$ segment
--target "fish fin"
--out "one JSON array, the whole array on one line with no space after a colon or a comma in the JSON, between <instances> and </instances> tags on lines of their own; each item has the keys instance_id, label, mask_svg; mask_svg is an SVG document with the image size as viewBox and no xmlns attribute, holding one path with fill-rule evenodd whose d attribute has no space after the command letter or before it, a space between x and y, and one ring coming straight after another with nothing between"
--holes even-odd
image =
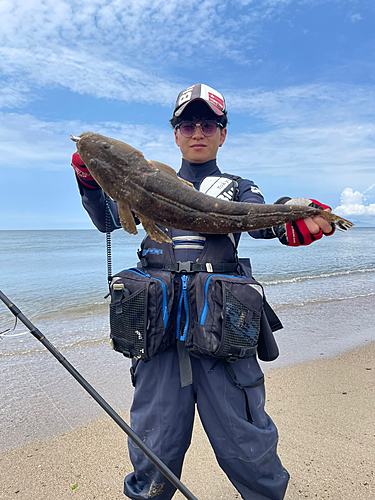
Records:
<instances>
[{"instance_id":1,"label":"fish fin","mask_svg":"<svg viewBox=\"0 0 375 500\"><path fill-rule=\"evenodd\" d=\"M170 175L171 175L190 187L194 188L193 184L177 176L177 174L175 170L167 165L164 164L156 161L151 160L147 160L150 165L155 167Z\"/></svg>"},{"instance_id":2,"label":"fish fin","mask_svg":"<svg viewBox=\"0 0 375 500\"><path fill-rule=\"evenodd\" d=\"M349 229L355 225L351 222L345 219L334 214L331 214L331 218L330 222L338 229L342 231L345 231Z\"/></svg>"},{"instance_id":3,"label":"fish fin","mask_svg":"<svg viewBox=\"0 0 375 500\"><path fill-rule=\"evenodd\" d=\"M176 171L171 167L162 163L152 160L147 160L150 165L156 167L156 168L161 170L170 175L177 177Z\"/></svg>"},{"instance_id":4,"label":"fish fin","mask_svg":"<svg viewBox=\"0 0 375 500\"><path fill-rule=\"evenodd\" d=\"M179 180L183 183L194 189L195 189L194 185L191 183L190 182L178 177Z\"/></svg>"},{"instance_id":5,"label":"fish fin","mask_svg":"<svg viewBox=\"0 0 375 500\"><path fill-rule=\"evenodd\" d=\"M132 212L131 211L129 205L125 204L118 204L118 210L120 222L123 229L130 234L136 234L138 233Z\"/></svg>"},{"instance_id":6,"label":"fish fin","mask_svg":"<svg viewBox=\"0 0 375 500\"><path fill-rule=\"evenodd\" d=\"M155 241L159 243L165 242L170 243L172 243L171 239L158 227L157 227L155 223L141 215L137 214L136 215L142 224L147 234Z\"/></svg>"},{"instance_id":7,"label":"fish fin","mask_svg":"<svg viewBox=\"0 0 375 500\"><path fill-rule=\"evenodd\" d=\"M346 231L355 225L351 222L338 216L339 215L335 215L335 217L333 221L331 222L341 231Z\"/></svg>"}]
</instances>

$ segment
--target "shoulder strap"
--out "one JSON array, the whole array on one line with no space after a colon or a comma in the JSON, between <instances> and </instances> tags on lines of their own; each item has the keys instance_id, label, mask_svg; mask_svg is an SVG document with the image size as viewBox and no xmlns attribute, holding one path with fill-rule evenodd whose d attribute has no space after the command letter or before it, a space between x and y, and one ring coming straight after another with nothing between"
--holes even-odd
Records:
<instances>
[{"instance_id":1,"label":"shoulder strap","mask_svg":"<svg viewBox=\"0 0 375 500\"><path fill-rule=\"evenodd\" d=\"M226 173L222 173L220 174L223 178L224 177L234 180L239 183L239 182L243 180L243 178L237 175L230 174Z\"/></svg>"}]
</instances>

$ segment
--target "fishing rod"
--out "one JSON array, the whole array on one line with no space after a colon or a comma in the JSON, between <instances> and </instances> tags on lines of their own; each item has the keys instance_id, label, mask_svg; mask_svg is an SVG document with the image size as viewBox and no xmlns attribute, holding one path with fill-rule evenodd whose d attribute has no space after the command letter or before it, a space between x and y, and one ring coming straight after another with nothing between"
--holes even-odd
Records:
<instances>
[{"instance_id":1,"label":"fishing rod","mask_svg":"<svg viewBox=\"0 0 375 500\"><path fill-rule=\"evenodd\" d=\"M0 298L4 304L8 307L14 316L18 319L29 329L30 333L46 347L51 353L67 370L117 424L144 453L152 462L177 489L189 500L198 500L183 484L174 474L152 451L112 408L64 357L48 340L7 297L0 289Z\"/></svg>"}]
</instances>

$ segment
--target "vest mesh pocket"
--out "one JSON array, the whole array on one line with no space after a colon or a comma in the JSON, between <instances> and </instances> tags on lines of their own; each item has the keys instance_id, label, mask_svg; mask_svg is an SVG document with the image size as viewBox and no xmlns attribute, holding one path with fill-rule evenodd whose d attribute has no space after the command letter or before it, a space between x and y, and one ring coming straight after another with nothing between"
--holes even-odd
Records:
<instances>
[{"instance_id":1,"label":"vest mesh pocket","mask_svg":"<svg viewBox=\"0 0 375 500\"><path fill-rule=\"evenodd\" d=\"M251 311L234 296L227 288L225 291L225 307L223 313L223 340L219 350L215 356L222 357L230 356L233 350L252 347L256 347L258 342L260 326L260 315Z\"/></svg>"},{"instance_id":2,"label":"vest mesh pocket","mask_svg":"<svg viewBox=\"0 0 375 500\"><path fill-rule=\"evenodd\" d=\"M236 275L225 275L209 273L199 273L192 282L190 291L192 319L189 324L189 328L186 337L186 346L190 353L199 357L215 357L232 361L248 358L255 354L258 343L260 331L260 323L263 306L263 287L252 278Z\"/></svg>"},{"instance_id":3,"label":"vest mesh pocket","mask_svg":"<svg viewBox=\"0 0 375 500\"><path fill-rule=\"evenodd\" d=\"M146 289L144 288L121 302L121 308L119 311L119 305L114 304L110 306L110 322L112 338L120 343L123 348L128 349L131 357L138 358L144 357L145 353L145 343L147 327L147 317L146 313L147 309L147 296Z\"/></svg>"},{"instance_id":4,"label":"vest mesh pocket","mask_svg":"<svg viewBox=\"0 0 375 500\"><path fill-rule=\"evenodd\" d=\"M150 359L156 354L164 351L175 345L175 333L173 320L174 316L174 294L173 277L170 272L156 270L152 271L152 275L139 268L130 268L122 271L113 277L111 286L110 323L110 340L112 348L128 357L146 360Z\"/></svg>"}]
</instances>

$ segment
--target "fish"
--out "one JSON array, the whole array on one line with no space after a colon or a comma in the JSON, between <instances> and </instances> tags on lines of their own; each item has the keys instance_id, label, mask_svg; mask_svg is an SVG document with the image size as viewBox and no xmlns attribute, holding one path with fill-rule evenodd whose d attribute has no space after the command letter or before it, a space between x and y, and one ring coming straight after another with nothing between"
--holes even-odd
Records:
<instances>
[{"instance_id":1,"label":"fish","mask_svg":"<svg viewBox=\"0 0 375 500\"><path fill-rule=\"evenodd\" d=\"M160 228L171 228L209 234L226 234L253 231L272 227L317 215L323 217L333 226L345 231L355 224L332 213L304 205L284 204L256 204L223 200L202 193L195 189L192 184L178 177L174 169L160 162L146 160L142 152L123 142L96 133L88 132L70 137L76 144L78 153L92 176L108 196L117 202L121 227L130 234L138 234L134 215L141 222L147 234L157 242L171 242L170 237Z\"/></svg>"}]
</instances>

